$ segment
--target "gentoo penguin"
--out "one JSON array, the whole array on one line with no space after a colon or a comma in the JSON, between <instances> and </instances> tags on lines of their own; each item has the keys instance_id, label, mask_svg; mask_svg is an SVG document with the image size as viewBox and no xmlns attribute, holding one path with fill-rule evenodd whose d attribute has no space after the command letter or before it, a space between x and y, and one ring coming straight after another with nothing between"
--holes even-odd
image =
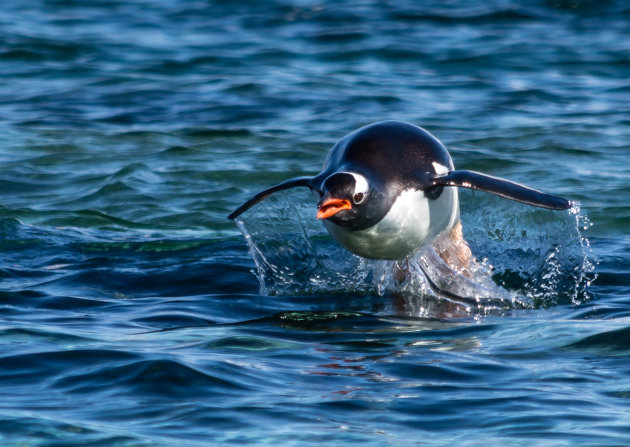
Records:
<instances>
[{"instance_id":1,"label":"gentoo penguin","mask_svg":"<svg viewBox=\"0 0 630 447\"><path fill-rule=\"evenodd\" d=\"M319 199L317 217L322 220L329 233L343 246L359 256L374 259L401 260L407 258L435 240L438 235L450 233L461 236L457 187L484 191L531 205L556 210L565 210L571 206L567 200L498 178L467 170L456 170L445 146L429 132L412 124L396 121L384 121L371 124L354 131L337 142L328 154L322 171L314 177L299 177L290 179L259 193L233 211L228 217L232 220L276 191L301 186L309 187Z\"/></svg>"}]
</instances>

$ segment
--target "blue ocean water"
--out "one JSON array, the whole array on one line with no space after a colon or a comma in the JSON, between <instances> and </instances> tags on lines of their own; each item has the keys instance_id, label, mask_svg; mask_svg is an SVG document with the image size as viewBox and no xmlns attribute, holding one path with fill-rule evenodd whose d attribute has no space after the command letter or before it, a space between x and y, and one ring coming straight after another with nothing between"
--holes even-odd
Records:
<instances>
[{"instance_id":1,"label":"blue ocean water","mask_svg":"<svg viewBox=\"0 0 630 447\"><path fill-rule=\"evenodd\" d=\"M5 0L0 19L0 445L204 446L209 445L629 445L630 435L628 358L630 351L630 47L630 8L625 1L541 0L524 4L512 0L424 2L274 0L270 2L191 0ZM409 121L427 128L448 146L457 168L484 171L579 201L579 212L554 213L467 191L460 192L464 234L480 263L476 283L455 285L474 294L487 287L478 306L463 305L388 282L387 266L366 264L338 248L319 228L308 196L294 190L243 216L244 234L226 215L257 191L290 177L317 173L329 148L342 136L364 124L385 119Z\"/></svg>"}]
</instances>

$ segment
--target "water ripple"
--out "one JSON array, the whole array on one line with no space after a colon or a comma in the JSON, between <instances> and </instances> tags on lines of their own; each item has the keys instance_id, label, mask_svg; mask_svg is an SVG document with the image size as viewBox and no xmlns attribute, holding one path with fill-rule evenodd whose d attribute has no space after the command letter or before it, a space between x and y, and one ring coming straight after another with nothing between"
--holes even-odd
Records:
<instances>
[{"instance_id":1,"label":"water ripple","mask_svg":"<svg viewBox=\"0 0 630 447\"><path fill-rule=\"evenodd\" d=\"M459 1L394 2L215 1L41 0L35 3L6 0L0 9L0 223L0 445L205 446L209 444L349 445L407 445L418 439L428 445L507 445L628 445L627 339L630 208L627 203L630 127L628 102L630 10L626 1L549 0L525 4L503 0L475 4ZM244 219L247 228L274 258L275 271L263 286L274 295L259 294L259 273L239 230L225 215L254 192L289 177L317 173L328 150L343 134L382 118L404 120L424 126L447 144L458 168L480 170L581 201L580 214L552 215L477 194L462 193L463 230L481 264L474 284L459 280L459 290L519 298L494 301L486 308L432 296L427 282L420 297L388 279L386 266L370 268L343 252L316 225L312 210L290 206L310 199L273 202ZM451 276L444 273L428 254L422 265L442 288ZM314 223L311 245L304 245L303 229Z\"/></svg>"}]
</instances>

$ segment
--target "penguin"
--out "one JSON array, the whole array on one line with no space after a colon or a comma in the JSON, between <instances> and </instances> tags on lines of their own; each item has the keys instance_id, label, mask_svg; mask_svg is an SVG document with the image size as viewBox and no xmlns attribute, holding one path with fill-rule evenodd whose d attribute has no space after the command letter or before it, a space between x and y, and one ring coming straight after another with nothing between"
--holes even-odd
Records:
<instances>
[{"instance_id":1,"label":"penguin","mask_svg":"<svg viewBox=\"0 0 630 447\"><path fill-rule=\"evenodd\" d=\"M459 203L457 187L483 191L530 205L555 210L567 210L571 205L568 200L499 178L468 170L456 170L446 147L433 135L421 127L401 121L381 121L364 126L350 133L337 142L330 151L319 174L312 177L300 177L292 178L258 193L229 214L228 219L234 219L275 192L296 187L308 187L318 200L316 218L323 221L328 232L344 247L354 254L368 259L405 260L445 234L461 238L461 224L459 218Z\"/></svg>"}]
</instances>

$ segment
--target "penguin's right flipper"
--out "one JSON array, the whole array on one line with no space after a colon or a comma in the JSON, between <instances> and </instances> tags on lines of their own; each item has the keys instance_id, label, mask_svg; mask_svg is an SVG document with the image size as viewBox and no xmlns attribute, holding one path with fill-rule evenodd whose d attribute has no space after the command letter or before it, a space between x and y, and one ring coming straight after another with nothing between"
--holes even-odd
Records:
<instances>
[{"instance_id":1,"label":"penguin's right flipper","mask_svg":"<svg viewBox=\"0 0 630 447\"><path fill-rule=\"evenodd\" d=\"M313 190L318 190L314 185L314 177L297 177L285 181L279 184L258 193L241 205L231 213L228 216L229 219L233 220L253 206L262 201L275 192L301 186L305 186Z\"/></svg>"},{"instance_id":2,"label":"penguin's right flipper","mask_svg":"<svg viewBox=\"0 0 630 447\"><path fill-rule=\"evenodd\" d=\"M544 193L528 187L502 179L472 171L464 170L455 170L449 172L443 176L434 177L431 181L433 187L438 186L455 186L488 192L512 200L539 207L555 210L565 210L571 208L571 203L566 199L556 196Z\"/></svg>"}]
</instances>

